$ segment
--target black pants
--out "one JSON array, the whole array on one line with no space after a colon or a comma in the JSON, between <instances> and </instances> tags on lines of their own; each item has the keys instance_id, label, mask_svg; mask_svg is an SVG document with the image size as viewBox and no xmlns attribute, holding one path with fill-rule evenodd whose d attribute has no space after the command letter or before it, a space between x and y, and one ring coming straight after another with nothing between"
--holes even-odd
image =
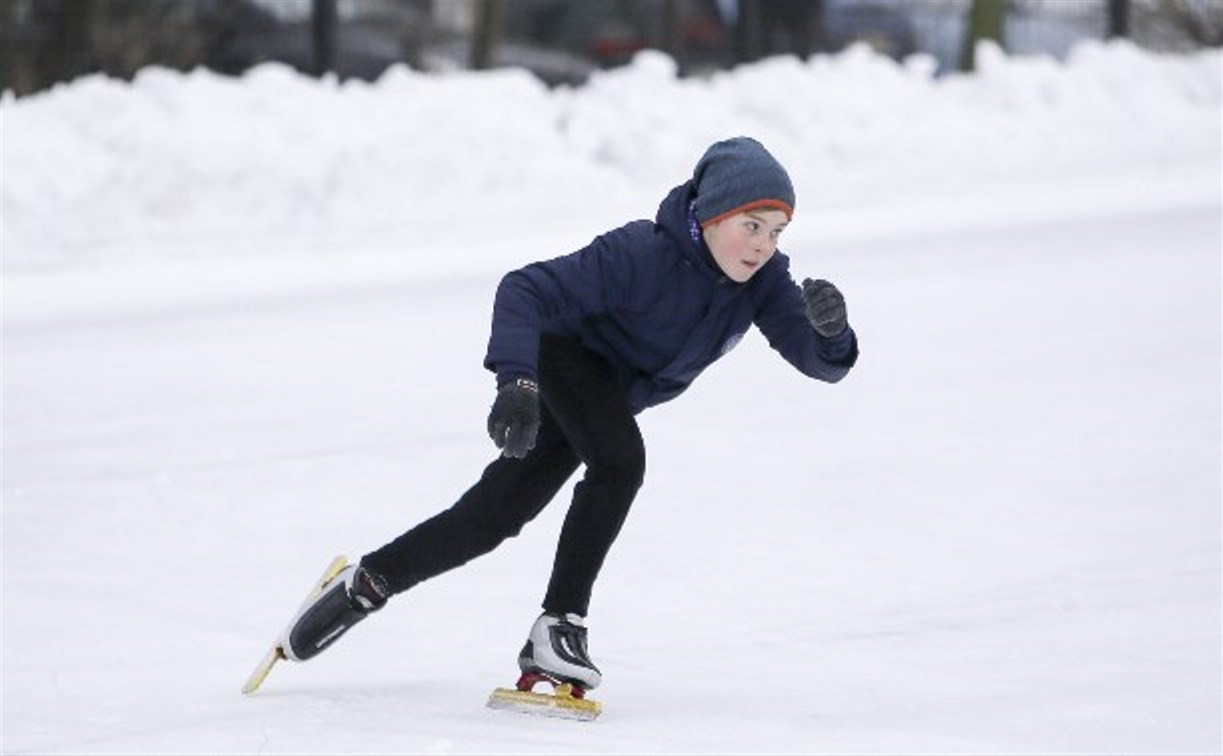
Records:
<instances>
[{"instance_id":1,"label":"black pants","mask_svg":"<svg viewBox=\"0 0 1223 756\"><path fill-rule=\"evenodd\" d=\"M480 480L450 508L425 521L361 560L366 568L385 577L397 593L491 551L537 516L582 463L586 468L584 478L576 485L572 502L563 525L543 607L547 612L586 615L594 582L610 548L618 534L644 477L645 457L643 438L622 391L605 360L583 348L576 339L545 336L540 349L541 424L535 448L522 460L499 458L486 468Z\"/></svg>"}]
</instances>

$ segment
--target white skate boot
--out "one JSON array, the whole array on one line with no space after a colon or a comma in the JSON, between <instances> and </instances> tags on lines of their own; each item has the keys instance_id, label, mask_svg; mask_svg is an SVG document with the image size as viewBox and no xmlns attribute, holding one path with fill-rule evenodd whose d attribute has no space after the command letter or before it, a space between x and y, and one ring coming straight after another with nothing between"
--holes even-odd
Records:
<instances>
[{"instance_id":1,"label":"white skate boot","mask_svg":"<svg viewBox=\"0 0 1223 756\"><path fill-rule=\"evenodd\" d=\"M487 704L491 707L590 721L600 714L601 704L585 698L585 693L601 684L601 673L590 659L587 644L587 631L581 616L574 614L557 616L544 613L535 622L518 659L521 675L514 689L497 688ZM533 692L534 685L541 682L551 684L555 690L552 695Z\"/></svg>"},{"instance_id":2,"label":"white skate boot","mask_svg":"<svg viewBox=\"0 0 1223 756\"><path fill-rule=\"evenodd\" d=\"M544 614L537 619L519 656L519 668L525 674L538 674L557 683L568 683L587 691L597 688L601 681L601 673L590 659L587 646L587 631L582 617L572 613L561 617Z\"/></svg>"}]
</instances>

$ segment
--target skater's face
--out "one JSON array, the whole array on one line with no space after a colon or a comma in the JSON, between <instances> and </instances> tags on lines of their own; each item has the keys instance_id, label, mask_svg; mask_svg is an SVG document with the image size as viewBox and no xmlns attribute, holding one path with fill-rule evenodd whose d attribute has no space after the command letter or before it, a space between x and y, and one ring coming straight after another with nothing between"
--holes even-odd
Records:
<instances>
[{"instance_id":1,"label":"skater's face","mask_svg":"<svg viewBox=\"0 0 1223 756\"><path fill-rule=\"evenodd\" d=\"M739 283L747 282L775 253L779 235L788 223L788 216L780 210L760 208L737 214L703 228L703 236L717 264L724 274L732 280Z\"/></svg>"}]
</instances>

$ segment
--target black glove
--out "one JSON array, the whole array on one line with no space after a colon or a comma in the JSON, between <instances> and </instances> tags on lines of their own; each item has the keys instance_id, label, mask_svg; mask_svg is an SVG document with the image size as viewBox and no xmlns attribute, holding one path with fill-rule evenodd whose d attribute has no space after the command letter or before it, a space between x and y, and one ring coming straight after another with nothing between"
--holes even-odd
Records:
<instances>
[{"instance_id":1,"label":"black glove","mask_svg":"<svg viewBox=\"0 0 1223 756\"><path fill-rule=\"evenodd\" d=\"M829 281L808 279L803 280L802 287L807 317L818 334L828 339L841 335L847 327L847 312L844 298L840 291Z\"/></svg>"},{"instance_id":2,"label":"black glove","mask_svg":"<svg viewBox=\"0 0 1223 756\"><path fill-rule=\"evenodd\" d=\"M503 450L503 456L522 459L534 447L540 424L539 391L537 382L529 379L519 378L502 386L499 390L488 419L488 432L497 447Z\"/></svg>"}]
</instances>

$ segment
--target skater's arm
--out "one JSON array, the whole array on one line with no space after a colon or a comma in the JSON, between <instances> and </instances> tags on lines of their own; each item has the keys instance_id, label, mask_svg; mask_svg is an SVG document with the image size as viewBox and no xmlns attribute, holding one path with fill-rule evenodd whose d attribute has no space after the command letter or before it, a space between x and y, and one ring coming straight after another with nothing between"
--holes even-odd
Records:
<instances>
[{"instance_id":1,"label":"skater's arm","mask_svg":"<svg viewBox=\"0 0 1223 756\"><path fill-rule=\"evenodd\" d=\"M801 289L788 272L788 260L782 258L775 261L781 264L755 316L755 323L773 348L797 369L815 379L834 383L842 379L856 362L858 355L857 339L852 327L846 326L843 332L831 337L822 336L816 330L809 318Z\"/></svg>"},{"instance_id":2,"label":"skater's arm","mask_svg":"<svg viewBox=\"0 0 1223 756\"><path fill-rule=\"evenodd\" d=\"M529 265L506 275L499 285L494 303L493 320L485 367L496 372L499 386L521 377L537 381L537 359L540 336L549 323L574 319L606 312L620 305L634 288L641 250L650 243L649 224L631 224L596 238L589 246L569 255Z\"/></svg>"}]
</instances>

